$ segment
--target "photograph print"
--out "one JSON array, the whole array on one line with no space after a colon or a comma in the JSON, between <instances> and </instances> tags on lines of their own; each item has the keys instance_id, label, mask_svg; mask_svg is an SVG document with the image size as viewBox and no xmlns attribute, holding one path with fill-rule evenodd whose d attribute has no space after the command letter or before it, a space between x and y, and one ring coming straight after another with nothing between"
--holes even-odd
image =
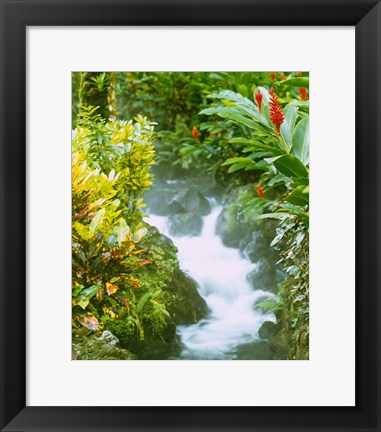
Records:
<instances>
[{"instance_id":1,"label":"photograph print","mask_svg":"<svg viewBox=\"0 0 381 432\"><path fill-rule=\"evenodd\" d=\"M80 71L72 74L72 360L309 360L309 73L304 71L243 72L92 72Z\"/></svg>"}]
</instances>

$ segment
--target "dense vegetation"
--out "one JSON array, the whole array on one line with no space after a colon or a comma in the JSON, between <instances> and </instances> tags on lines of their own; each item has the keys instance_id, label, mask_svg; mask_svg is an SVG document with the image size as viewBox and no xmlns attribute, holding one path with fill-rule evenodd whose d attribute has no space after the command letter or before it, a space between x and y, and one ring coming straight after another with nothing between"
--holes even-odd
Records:
<instances>
[{"instance_id":1,"label":"dense vegetation","mask_svg":"<svg viewBox=\"0 0 381 432\"><path fill-rule=\"evenodd\" d=\"M271 266L268 276L255 282L256 286L274 293L255 307L276 314L276 322L271 328L269 343L275 358L305 359L309 357L309 84L308 74L299 72L267 73L170 73L160 72L111 73L73 73L72 195L73 217L72 231L73 249L73 356L79 359L102 358L112 359L147 358L167 358L176 351L176 325L194 323L207 314L207 308L193 281L180 270L175 245L144 220L145 194L150 189L155 177L180 178L197 176L218 192L225 207L219 219L219 231L224 243L245 252L260 267ZM120 340L121 347L102 351L99 336L106 329ZM259 245L258 228L263 238ZM257 247L251 251L254 237Z\"/></svg>"}]
</instances>

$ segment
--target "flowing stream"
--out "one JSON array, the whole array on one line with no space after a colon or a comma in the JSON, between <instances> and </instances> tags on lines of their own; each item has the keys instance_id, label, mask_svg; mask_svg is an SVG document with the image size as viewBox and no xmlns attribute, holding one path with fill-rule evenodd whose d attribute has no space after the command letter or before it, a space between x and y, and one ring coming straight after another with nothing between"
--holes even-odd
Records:
<instances>
[{"instance_id":1,"label":"flowing stream","mask_svg":"<svg viewBox=\"0 0 381 432\"><path fill-rule=\"evenodd\" d=\"M254 269L255 265L243 257L237 249L224 246L220 238L216 233L217 220L222 208L214 199L209 199L213 209L210 214L203 217L203 227L200 236L171 236L167 227L167 217L151 214L147 220L150 224L155 226L164 234L171 238L178 249L178 254L181 268L197 282L200 294L205 300L210 310L209 315L194 325L178 327L177 331L182 341L183 347L180 359L240 359L245 351L252 350L261 343L258 334L258 330L264 321L275 321L275 316L263 314L254 308L255 302L269 295L269 293L261 290L254 290L247 280L247 274Z\"/></svg>"}]
</instances>

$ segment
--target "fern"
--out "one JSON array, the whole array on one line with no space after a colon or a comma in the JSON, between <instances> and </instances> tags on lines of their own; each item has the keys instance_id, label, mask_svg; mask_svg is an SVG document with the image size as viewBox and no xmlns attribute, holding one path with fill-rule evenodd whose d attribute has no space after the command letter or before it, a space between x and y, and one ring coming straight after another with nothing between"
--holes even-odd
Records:
<instances>
[{"instance_id":1,"label":"fern","mask_svg":"<svg viewBox=\"0 0 381 432\"><path fill-rule=\"evenodd\" d=\"M256 304L256 307L261 309L264 313L275 313L283 307L283 304L278 296L272 296L268 298L267 298L263 301Z\"/></svg>"}]
</instances>

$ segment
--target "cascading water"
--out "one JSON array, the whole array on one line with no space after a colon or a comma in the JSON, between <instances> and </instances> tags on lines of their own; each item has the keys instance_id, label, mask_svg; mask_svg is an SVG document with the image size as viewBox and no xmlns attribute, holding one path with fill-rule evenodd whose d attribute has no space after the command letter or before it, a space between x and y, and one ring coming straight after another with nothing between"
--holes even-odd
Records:
<instances>
[{"instance_id":1,"label":"cascading water","mask_svg":"<svg viewBox=\"0 0 381 432\"><path fill-rule=\"evenodd\" d=\"M182 341L183 347L180 359L238 359L237 350L240 346L249 345L259 340L258 330L264 321L275 321L274 315L265 315L254 309L254 305L257 300L270 294L261 290L253 290L247 280L248 275L256 266L241 256L238 250L224 246L221 240L216 234L216 227L218 216L223 208L211 199L212 212L203 218L203 228L200 236L174 236L170 234L166 225L168 219L163 216L150 215L148 222L156 227L164 234L171 238L178 249L178 254L182 270L188 274L197 282L200 294L205 300L210 310L209 315L194 325L178 327L177 331Z\"/></svg>"}]
</instances>

